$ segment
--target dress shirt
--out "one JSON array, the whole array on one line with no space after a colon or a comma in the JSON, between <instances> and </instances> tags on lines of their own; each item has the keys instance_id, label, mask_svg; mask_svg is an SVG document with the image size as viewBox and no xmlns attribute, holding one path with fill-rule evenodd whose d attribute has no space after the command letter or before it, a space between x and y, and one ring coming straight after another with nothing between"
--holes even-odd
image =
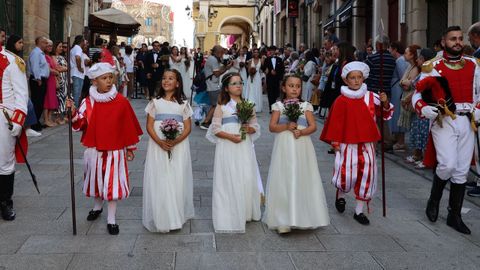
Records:
<instances>
[{"instance_id":1,"label":"dress shirt","mask_svg":"<svg viewBox=\"0 0 480 270\"><path fill-rule=\"evenodd\" d=\"M50 70L44 53L39 47L35 47L30 54L28 60L28 73L36 79L34 80L40 80L43 78L48 78L50 74Z\"/></svg>"}]
</instances>

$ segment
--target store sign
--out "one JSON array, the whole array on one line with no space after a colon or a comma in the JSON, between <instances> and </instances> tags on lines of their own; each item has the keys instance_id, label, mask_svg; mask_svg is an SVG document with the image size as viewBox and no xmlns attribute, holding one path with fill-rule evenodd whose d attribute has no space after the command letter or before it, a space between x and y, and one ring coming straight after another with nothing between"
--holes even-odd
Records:
<instances>
[{"instance_id":1,"label":"store sign","mask_svg":"<svg viewBox=\"0 0 480 270\"><path fill-rule=\"evenodd\" d=\"M288 18L298 18L299 14L298 0L290 0L287 2L288 6L287 8L288 14Z\"/></svg>"}]
</instances>

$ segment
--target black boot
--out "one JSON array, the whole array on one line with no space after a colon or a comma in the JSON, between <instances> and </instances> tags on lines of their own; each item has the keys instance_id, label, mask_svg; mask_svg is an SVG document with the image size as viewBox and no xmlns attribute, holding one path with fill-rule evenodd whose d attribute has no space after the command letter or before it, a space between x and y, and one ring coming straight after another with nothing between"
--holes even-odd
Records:
<instances>
[{"instance_id":1,"label":"black boot","mask_svg":"<svg viewBox=\"0 0 480 270\"><path fill-rule=\"evenodd\" d=\"M16 215L14 210L13 207L13 203L12 199L14 186L14 173L10 174L12 175L2 175L0 178L0 207L1 215L3 219L9 221L14 220Z\"/></svg>"},{"instance_id":2,"label":"black boot","mask_svg":"<svg viewBox=\"0 0 480 270\"><path fill-rule=\"evenodd\" d=\"M438 218L439 208L440 201L443 193L443 190L445 186L448 181L444 180L443 180L436 175L438 174L434 174L434 176L430 197L427 204L426 210L426 214L428 218L431 222L436 222L437 218Z\"/></svg>"},{"instance_id":3,"label":"black boot","mask_svg":"<svg viewBox=\"0 0 480 270\"><path fill-rule=\"evenodd\" d=\"M461 211L463 203L465 191L465 184L457 184L451 183L449 202L449 211L447 219L447 225L464 234L471 234L470 230L464 223L461 217Z\"/></svg>"}]
</instances>

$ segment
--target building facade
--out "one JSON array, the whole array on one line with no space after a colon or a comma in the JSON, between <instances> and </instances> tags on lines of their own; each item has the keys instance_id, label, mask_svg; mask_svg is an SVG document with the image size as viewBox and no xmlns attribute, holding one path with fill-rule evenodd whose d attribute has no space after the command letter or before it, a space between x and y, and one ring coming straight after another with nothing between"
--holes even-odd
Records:
<instances>
[{"instance_id":1,"label":"building facade","mask_svg":"<svg viewBox=\"0 0 480 270\"><path fill-rule=\"evenodd\" d=\"M230 47L234 42L238 46L249 46L257 40L258 32L255 22L255 17L257 10L256 1L250 0L227 0L221 1L193 0L193 19L195 22L194 41L195 47L199 47L203 50L209 50L215 45L219 44L225 47Z\"/></svg>"},{"instance_id":2,"label":"building facade","mask_svg":"<svg viewBox=\"0 0 480 270\"><path fill-rule=\"evenodd\" d=\"M405 44L417 44L423 47L432 45L436 39L440 39L443 31L450 25L459 25L466 32L471 24L480 20L480 0L474 0L287 0L267 0L257 1L259 12L255 22L258 26L258 41L268 45L273 44L280 46L290 42L297 49L300 43L304 43L310 47L321 47L324 41L325 30L333 29L335 34L341 40L350 42L361 50L378 35L383 32L393 41L397 40Z\"/></svg>"}]
</instances>

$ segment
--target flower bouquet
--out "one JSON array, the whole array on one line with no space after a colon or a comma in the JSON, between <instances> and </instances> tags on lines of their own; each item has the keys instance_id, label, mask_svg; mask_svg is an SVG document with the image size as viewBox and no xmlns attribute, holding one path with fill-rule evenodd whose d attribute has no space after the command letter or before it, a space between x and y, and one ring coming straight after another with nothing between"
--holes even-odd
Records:
<instances>
[{"instance_id":1,"label":"flower bouquet","mask_svg":"<svg viewBox=\"0 0 480 270\"><path fill-rule=\"evenodd\" d=\"M173 140L177 138L181 131L181 127L179 123L174 119L166 119L161 122L160 126L160 130L163 134L167 140ZM172 151L168 150L168 155L170 161L171 158L171 152Z\"/></svg>"},{"instance_id":2,"label":"flower bouquet","mask_svg":"<svg viewBox=\"0 0 480 270\"><path fill-rule=\"evenodd\" d=\"M241 135L241 139L244 140L246 139L246 135L247 131L246 130L243 126L245 124L247 124L254 115L254 110L255 104L252 102L247 100L243 100L243 101L237 103L236 106L237 111L236 114L240 123L242 124L242 126L240 129Z\"/></svg>"},{"instance_id":3,"label":"flower bouquet","mask_svg":"<svg viewBox=\"0 0 480 270\"><path fill-rule=\"evenodd\" d=\"M300 107L300 103L299 99L295 98L296 99L289 99L284 101L284 107L283 114L287 117L290 122L294 122L296 123L299 117L303 114L303 110Z\"/></svg>"}]
</instances>

